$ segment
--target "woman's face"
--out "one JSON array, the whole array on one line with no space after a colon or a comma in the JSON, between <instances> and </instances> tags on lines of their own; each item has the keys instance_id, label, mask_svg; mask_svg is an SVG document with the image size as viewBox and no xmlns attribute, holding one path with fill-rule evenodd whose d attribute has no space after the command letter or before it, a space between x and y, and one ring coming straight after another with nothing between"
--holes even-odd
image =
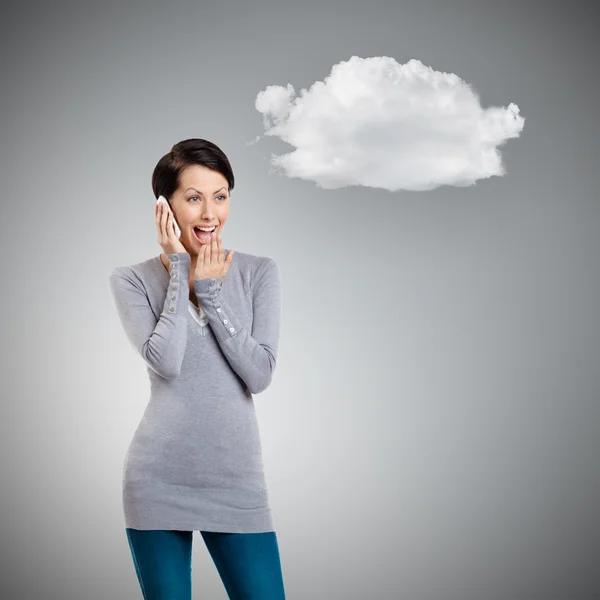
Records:
<instances>
[{"instance_id":1,"label":"woman's face","mask_svg":"<svg viewBox=\"0 0 600 600\"><path fill-rule=\"evenodd\" d=\"M197 255L202 246L210 243L210 233L194 232L194 226L207 227L216 226L215 233L219 235L228 217L229 211L229 197L228 182L221 173L200 165L192 165L185 168L180 175L180 184L178 188L170 199L170 205L182 233L180 240L190 255Z\"/></svg>"}]
</instances>

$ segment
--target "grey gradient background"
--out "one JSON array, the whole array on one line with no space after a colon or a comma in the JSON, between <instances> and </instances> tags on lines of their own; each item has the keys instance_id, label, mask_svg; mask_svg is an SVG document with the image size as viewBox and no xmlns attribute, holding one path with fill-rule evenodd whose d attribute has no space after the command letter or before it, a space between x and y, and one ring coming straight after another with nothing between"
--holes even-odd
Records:
<instances>
[{"instance_id":1,"label":"grey gradient background","mask_svg":"<svg viewBox=\"0 0 600 600\"><path fill-rule=\"evenodd\" d=\"M598 200L597 13L591 2L412 2L197 3L193 4L101 3L4 4L0 15L3 298L1 549L0 597L10 599L141 599L123 528L121 478L124 453L148 400L146 369L126 341L110 297L108 277L113 268L158 255L150 179L155 162L181 138L203 137L215 142L229 155L237 178L223 239L226 247L274 258L282 269L283 316L278 367L271 387L255 398L288 599L527 600L588 600L599 597L599 318L600 209ZM415 58L439 70L457 73L477 88L483 106L516 103L527 120L522 135L501 148L506 172L469 188L443 187L427 192L396 192L358 187L324 190L307 181L272 174L268 158L290 148L273 137L248 145L263 129L253 99L270 84L307 87L352 55ZM200 536L196 533L193 558L194 598L225 599L226 593ZM374 224L369 234L357 238L350 224L367 220ZM315 222L313 232L301 229L299 223Z\"/></svg>"}]
</instances>

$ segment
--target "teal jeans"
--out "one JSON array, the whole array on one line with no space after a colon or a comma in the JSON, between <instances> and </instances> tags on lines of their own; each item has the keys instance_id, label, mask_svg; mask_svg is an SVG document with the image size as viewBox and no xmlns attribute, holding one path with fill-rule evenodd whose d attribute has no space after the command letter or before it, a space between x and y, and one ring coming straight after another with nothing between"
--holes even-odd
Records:
<instances>
[{"instance_id":1,"label":"teal jeans","mask_svg":"<svg viewBox=\"0 0 600 600\"><path fill-rule=\"evenodd\" d=\"M230 600L285 600L285 594L276 532L246 533L233 533L200 531L219 574ZM129 545L144 600L192 600L192 531L164 530L139 530L126 528Z\"/></svg>"}]
</instances>

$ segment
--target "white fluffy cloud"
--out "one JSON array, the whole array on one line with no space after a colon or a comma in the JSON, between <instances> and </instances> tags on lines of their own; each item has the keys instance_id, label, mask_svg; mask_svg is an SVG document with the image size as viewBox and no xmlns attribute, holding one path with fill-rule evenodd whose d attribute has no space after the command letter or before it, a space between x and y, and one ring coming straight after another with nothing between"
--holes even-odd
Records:
<instances>
[{"instance_id":1,"label":"white fluffy cloud","mask_svg":"<svg viewBox=\"0 0 600 600\"><path fill-rule=\"evenodd\" d=\"M401 65L390 57L353 58L333 66L329 76L313 84L309 90L302 89L297 98L293 86L270 85L256 96L255 107L263 116L266 136L278 136L296 149L286 154L272 157L272 164L280 168L285 175L315 181L320 187L330 189L356 185L391 190L430 190L442 185L471 186L476 180L505 174L498 148L509 138L518 137L525 123L517 105L512 103L505 107L482 108L477 95L468 83L455 74L436 71L415 59Z\"/></svg>"}]
</instances>

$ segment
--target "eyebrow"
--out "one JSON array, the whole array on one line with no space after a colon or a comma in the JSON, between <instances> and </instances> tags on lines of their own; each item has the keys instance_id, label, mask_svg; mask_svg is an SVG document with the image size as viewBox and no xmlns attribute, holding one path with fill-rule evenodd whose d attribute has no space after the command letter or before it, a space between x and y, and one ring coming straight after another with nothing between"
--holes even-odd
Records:
<instances>
[{"instance_id":1,"label":"eyebrow","mask_svg":"<svg viewBox=\"0 0 600 600\"><path fill-rule=\"evenodd\" d=\"M200 191L192 187L191 187L187 189L184 193L190 190L194 190L196 192L201 195L204 195ZM227 191L225 186L224 186L212 193L215 194L221 190L224 189Z\"/></svg>"}]
</instances>

